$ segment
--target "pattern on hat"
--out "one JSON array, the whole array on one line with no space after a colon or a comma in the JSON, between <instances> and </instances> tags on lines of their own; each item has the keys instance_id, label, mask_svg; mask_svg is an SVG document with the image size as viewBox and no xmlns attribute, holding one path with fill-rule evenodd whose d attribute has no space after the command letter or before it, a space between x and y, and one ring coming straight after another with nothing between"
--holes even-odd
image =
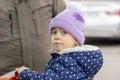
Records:
<instances>
[{"instance_id":1,"label":"pattern on hat","mask_svg":"<svg viewBox=\"0 0 120 80\"><path fill-rule=\"evenodd\" d=\"M85 22L84 21L82 17L81 17L79 13L74 13L73 15L76 19L77 20Z\"/></svg>"}]
</instances>

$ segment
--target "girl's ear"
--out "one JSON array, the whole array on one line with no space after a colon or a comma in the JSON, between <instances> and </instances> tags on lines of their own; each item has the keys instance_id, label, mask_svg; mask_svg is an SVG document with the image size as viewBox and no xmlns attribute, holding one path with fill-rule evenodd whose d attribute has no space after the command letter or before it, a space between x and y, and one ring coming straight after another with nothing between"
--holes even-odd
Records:
<instances>
[{"instance_id":1,"label":"girl's ear","mask_svg":"<svg viewBox=\"0 0 120 80\"><path fill-rule=\"evenodd\" d=\"M77 40L75 43L75 46L79 46L80 45Z\"/></svg>"}]
</instances>

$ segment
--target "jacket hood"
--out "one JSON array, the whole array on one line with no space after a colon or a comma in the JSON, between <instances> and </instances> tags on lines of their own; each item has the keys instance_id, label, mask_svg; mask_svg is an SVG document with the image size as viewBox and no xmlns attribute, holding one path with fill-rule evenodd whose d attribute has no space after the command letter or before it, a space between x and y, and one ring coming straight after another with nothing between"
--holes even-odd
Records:
<instances>
[{"instance_id":1,"label":"jacket hood","mask_svg":"<svg viewBox=\"0 0 120 80\"><path fill-rule=\"evenodd\" d=\"M77 62L83 69L86 74L90 77L94 76L100 69L102 66L103 62L103 58L101 50L97 47L96 46L88 45L82 45L84 46L79 46L72 48L65 49L57 53L60 55L68 54L66 55L68 55L77 61Z\"/></svg>"},{"instance_id":2,"label":"jacket hood","mask_svg":"<svg viewBox=\"0 0 120 80\"><path fill-rule=\"evenodd\" d=\"M68 48L63 50L57 53L59 54L63 54L73 52L80 52L93 51L100 50L97 46L89 45L84 45L80 46L77 46L73 48Z\"/></svg>"}]
</instances>

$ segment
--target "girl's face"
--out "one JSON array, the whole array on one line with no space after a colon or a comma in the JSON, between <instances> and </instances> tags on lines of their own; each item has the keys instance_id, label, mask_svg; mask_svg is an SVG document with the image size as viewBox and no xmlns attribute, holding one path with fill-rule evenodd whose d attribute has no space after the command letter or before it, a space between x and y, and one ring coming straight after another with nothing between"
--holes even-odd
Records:
<instances>
[{"instance_id":1,"label":"girl's face","mask_svg":"<svg viewBox=\"0 0 120 80\"><path fill-rule=\"evenodd\" d=\"M64 30L60 28L56 28L58 27L52 29L52 34L51 32L52 36L51 38L53 49L54 47L54 50L58 51L58 52L64 49L74 47L77 45L78 45L78 43L69 33Z\"/></svg>"}]
</instances>

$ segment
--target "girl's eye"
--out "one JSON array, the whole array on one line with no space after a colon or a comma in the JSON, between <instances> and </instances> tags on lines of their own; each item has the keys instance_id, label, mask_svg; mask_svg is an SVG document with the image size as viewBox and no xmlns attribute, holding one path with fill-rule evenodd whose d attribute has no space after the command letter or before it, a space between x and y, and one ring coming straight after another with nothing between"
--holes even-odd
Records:
<instances>
[{"instance_id":1,"label":"girl's eye","mask_svg":"<svg viewBox=\"0 0 120 80\"><path fill-rule=\"evenodd\" d=\"M52 35L54 35L58 33L56 31L52 31Z\"/></svg>"},{"instance_id":2,"label":"girl's eye","mask_svg":"<svg viewBox=\"0 0 120 80\"><path fill-rule=\"evenodd\" d=\"M63 34L69 34L65 31L60 32Z\"/></svg>"}]
</instances>

